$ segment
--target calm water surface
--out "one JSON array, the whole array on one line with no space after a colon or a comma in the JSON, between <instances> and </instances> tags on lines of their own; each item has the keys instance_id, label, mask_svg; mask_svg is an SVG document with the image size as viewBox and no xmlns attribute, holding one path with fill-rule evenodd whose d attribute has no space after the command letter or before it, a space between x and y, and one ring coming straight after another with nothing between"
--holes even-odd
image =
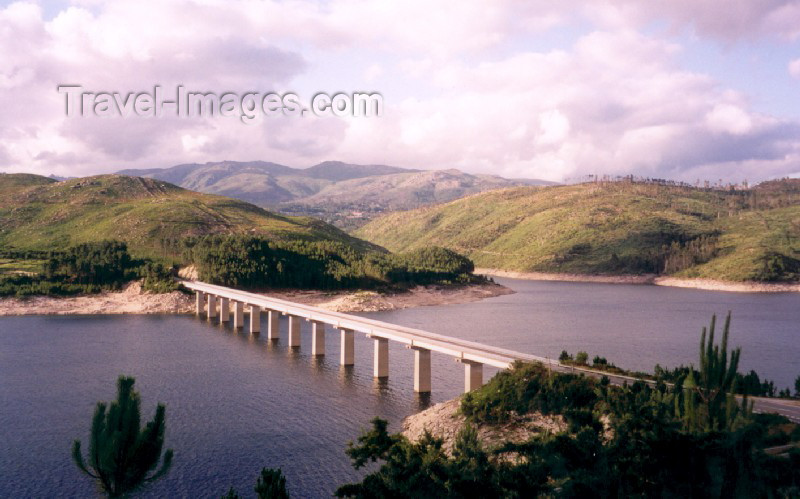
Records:
<instances>
[{"instance_id":1,"label":"calm water surface","mask_svg":"<svg viewBox=\"0 0 800 499\"><path fill-rule=\"evenodd\" d=\"M401 419L429 404L456 396L463 384L462 368L451 359L434 353L432 398L420 398L412 392L413 355L398 345L390 344L390 378L387 384L376 384L371 377L371 341L356 335L356 367L342 370L338 365L338 335L327 334L328 356L320 361L310 357L310 332L305 324L300 351L290 351L283 342L274 343L191 317L161 316L37 317L0 318L0 493L0 497L88 497L96 493L88 480L77 472L68 455L73 438L86 440L95 402L115 397L114 381L121 372L135 376L143 399L144 417L151 418L157 401L167 403L167 443L176 453L172 471L141 496L154 497L220 497L231 485L248 497L261 466L281 467L287 476L290 492L299 497L329 497L337 485L362 475L351 468L343 450L376 415L389 419L395 431ZM713 313L733 312L732 344L743 346L742 369L754 369L777 382L779 387L789 386L800 371L800 297L796 295L735 294L643 286L540 282L499 279L518 293L475 303L366 314L379 319L541 355L557 356L563 348L573 352L582 349L632 369L651 369L656 362L669 365L694 362L700 330Z\"/></svg>"},{"instance_id":2,"label":"calm water surface","mask_svg":"<svg viewBox=\"0 0 800 499\"><path fill-rule=\"evenodd\" d=\"M419 308L370 314L374 318L512 349L556 358L564 348L573 354L580 349L605 358L623 368L651 371L656 363L669 366L697 363L701 327L708 326L712 313L718 316L717 339L721 336L725 315L731 310L732 318L729 345L742 347L740 370L756 370L759 374L775 381L779 388L793 387L795 378L800 374L800 293L731 293L642 285L559 282L540 282L497 278L498 282L517 292L469 304Z\"/></svg>"}]
</instances>

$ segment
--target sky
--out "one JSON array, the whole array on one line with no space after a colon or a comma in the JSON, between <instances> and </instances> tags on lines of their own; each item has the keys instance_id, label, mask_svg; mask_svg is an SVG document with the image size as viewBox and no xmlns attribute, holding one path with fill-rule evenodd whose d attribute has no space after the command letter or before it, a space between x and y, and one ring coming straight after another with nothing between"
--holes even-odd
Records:
<instances>
[{"instance_id":1,"label":"sky","mask_svg":"<svg viewBox=\"0 0 800 499\"><path fill-rule=\"evenodd\" d=\"M800 1L754 0L558 0L422 0L390 1L333 0L237 1L78 0L0 3L0 171L82 176L133 168L161 168L191 162L264 160L302 168L327 160L428 169L457 168L467 172L562 181L589 175L633 175L687 181L755 182L785 176L800 176ZM66 116L66 96L56 89L65 84L81 85L86 91L127 93L149 91L157 84L171 94L178 85L202 92L295 92L306 103L317 92L378 92L384 97L381 117L272 116L247 124L232 116Z\"/></svg>"}]
</instances>

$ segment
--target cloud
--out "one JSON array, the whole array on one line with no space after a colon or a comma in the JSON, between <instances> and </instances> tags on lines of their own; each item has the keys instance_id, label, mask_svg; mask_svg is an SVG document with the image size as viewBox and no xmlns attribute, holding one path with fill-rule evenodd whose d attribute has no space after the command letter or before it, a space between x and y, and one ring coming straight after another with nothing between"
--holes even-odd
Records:
<instances>
[{"instance_id":1,"label":"cloud","mask_svg":"<svg viewBox=\"0 0 800 499\"><path fill-rule=\"evenodd\" d=\"M731 44L741 39L790 40L798 36L800 13L793 3L763 0L674 0L594 2L533 0L376 2L335 0L324 4L309 0L245 2L215 0L172 2L122 0L111 2L76 3L46 20L37 4L19 2L0 10L0 161L17 170L74 175L220 159L261 159L301 166L327 159L428 168L458 167L469 171L560 180L589 173L637 174L688 179L734 175L754 179L800 171L798 122L755 113L747 95L726 89L724 82L680 67L681 38L671 33L690 29L699 37ZM385 112L382 118L273 118L248 126L233 118L67 118L57 84L78 83L89 89L128 92L180 84L217 93L296 88L354 91L385 83ZM800 59L789 64L788 71L800 79ZM565 32L569 42L548 43Z\"/></svg>"},{"instance_id":2,"label":"cloud","mask_svg":"<svg viewBox=\"0 0 800 499\"><path fill-rule=\"evenodd\" d=\"M388 155L414 166L444 165L516 176L544 177L556 180L594 172L667 176L690 180L709 163L725 173L732 171L753 179L774 165L785 164L796 147L796 123L778 120L749 111L745 97L724 89L707 76L684 71L675 66L674 55L680 51L674 44L653 39L628 30L620 32L594 32L581 37L570 51L518 54L499 61L471 66L456 63L436 68L432 76L442 93L436 98L406 100L394 116L373 127L371 140ZM343 146L348 150L364 140L366 133L352 134L354 141ZM457 91L447 91L458 81Z\"/></svg>"},{"instance_id":3,"label":"cloud","mask_svg":"<svg viewBox=\"0 0 800 499\"><path fill-rule=\"evenodd\" d=\"M800 34L800 4L792 0L653 0L644 2L637 0L619 0L611 2L600 2L588 4L585 9L589 14L609 26L629 28L641 27L653 22L665 23L675 29L691 28L697 35L727 42L731 42L744 39L770 38L774 37L791 40L797 39Z\"/></svg>"},{"instance_id":4,"label":"cloud","mask_svg":"<svg viewBox=\"0 0 800 499\"><path fill-rule=\"evenodd\" d=\"M727 104L717 104L710 112L706 114L706 123L710 131L715 132L727 133L734 135L745 135L752 130L753 126L751 117L743 110L735 105Z\"/></svg>"},{"instance_id":5,"label":"cloud","mask_svg":"<svg viewBox=\"0 0 800 499\"><path fill-rule=\"evenodd\" d=\"M800 58L792 61L788 64L788 70L790 75L795 78L800 79Z\"/></svg>"}]
</instances>

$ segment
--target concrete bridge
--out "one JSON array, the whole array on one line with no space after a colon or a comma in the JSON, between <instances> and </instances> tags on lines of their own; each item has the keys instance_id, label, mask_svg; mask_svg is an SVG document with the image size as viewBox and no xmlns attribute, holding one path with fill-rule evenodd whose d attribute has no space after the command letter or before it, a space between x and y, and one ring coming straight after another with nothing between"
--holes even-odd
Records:
<instances>
[{"instance_id":1,"label":"concrete bridge","mask_svg":"<svg viewBox=\"0 0 800 499\"><path fill-rule=\"evenodd\" d=\"M389 371L389 340L401 343L414 352L414 391L421 393L431 392L431 351L449 355L464 365L464 391L468 392L483 385L483 366L488 365L503 369L509 368L515 361L538 362L547 364L559 370L573 370L568 366L562 366L557 362L547 358L522 353L348 314L334 312L316 307L196 281L182 281L185 287L194 291L196 296L196 313L223 323L231 321L234 328L245 328L245 312L249 312L248 316L249 330L254 333L265 331L269 340L281 338L279 315L288 315L288 346L300 347L300 323L304 320L312 323L312 355L317 356L325 355L325 335L327 325L337 331L340 337L339 363L346 366L354 364L354 333L362 333L374 341L373 374L375 378L387 378ZM262 313L265 313L266 323L262 325Z\"/></svg>"},{"instance_id":2,"label":"concrete bridge","mask_svg":"<svg viewBox=\"0 0 800 499\"><path fill-rule=\"evenodd\" d=\"M388 378L389 354L388 341L403 343L414 354L414 391L428 394L431 390L431 351L449 355L464 365L464 391L468 392L483 385L483 365L506 369L516 361L541 363L558 372L579 372L596 377L607 376L613 384L633 383L636 378L562 364L553 359L509 350L370 319L229 288L195 281L181 281L185 287L196 293L196 313L223 323L233 320L233 328L245 328L245 312L248 312L249 332L258 333L264 329L269 340L281 338L279 315L288 315L288 346L300 347L300 321L310 321L312 325L312 355L318 356L325 355L325 341L326 327L330 326L340 334L340 364L345 366L354 365L354 333L362 333L374 341L373 374L376 378ZM800 403L778 399L753 398L756 412L778 412L800 423ZM262 313L266 314L266 324L262 324Z\"/></svg>"}]
</instances>

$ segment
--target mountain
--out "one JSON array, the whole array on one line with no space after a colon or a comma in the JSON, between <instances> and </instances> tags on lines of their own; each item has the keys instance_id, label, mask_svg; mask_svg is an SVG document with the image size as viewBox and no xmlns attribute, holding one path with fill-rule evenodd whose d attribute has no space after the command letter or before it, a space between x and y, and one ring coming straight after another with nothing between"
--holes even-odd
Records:
<instances>
[{"instance_id":1,"label":"mountain","mask_svg":"<svg viewBox=\"0 0 800 499\"><path fill-rule=\"evenodd\" d=\"M67 180L60 182L44 177L25 174L0 174L0 247L19 249L61 249L75 244L106 239L125 240L135 254L147 256L159 253L163 240L209 234L253 234L280 240L332 240L344 242L360 249L380 249L373 245L357 239L324 222L306 217L291 217L273 213L254 205L238 200L190 191L160 180L120 175L105 175Z\"/></svg>"},{"instance_id":2,"label":"mountain","mask_svg":"<svg viewBox=\"0 0 800 499\"><path fill-rule=\"evenodd\" d=\"M800 277L800 179L785 180L763 183L755 188L739 190L718 190L652 183L611 182L549 187L523 187L489 191L447 203L379 217L353 233L394 252L435 245L446 247L470 257L477 266L519 271L629 274L658 273L738 281L757 280L782 280L797 281Z\"/></svg>"},{"instance_id":3,"label":"mountain","mask_svg":"<svg viewBox=\"0 0 800 499\"><path fill-rule=\"evenodd\" d=\"M325 162L303 169L297 169L278 164L259 161L247 162L226 161L201 164L186 164L163 169L141 170L122 170L120 174L160 179L188 189L232 197L294 215L312 215L343 227L352 227L388 210L409 209L432 203L448 201L474 193L502 187L549 183L535 180L510 180L491 175L472 175L456 170L427 171L406 169L387 165L358 165L332 161Z\"/></svg>"},{"instance_id":4,"label":"mountain","mask_svg":"<svg viewBox=\"0 0 800 499\"><path fill-rule=\"evenodd\" d=\"M282 202L313 194L330 181L308 177L297 178L296 170L279 164L259 161L249 162L226 162L178 165L170 168L146 170L122 170L118 174L159 179L195 191L228 196L263 206L273 206Z\"/></svg>"},{"instance_id":5,"label":"mountain","mask_svg":"<svg viewBox=\"0 0 800 499\"><path fill-rule=\"evenodd\" d=\"M410 173L407 172L346 180L327 186L322 191L298 201L312 206L325 204L379 206L385 209L394 210L454 200L466 195L497 188L507 187L516 183L500 177L488 175L471 175L455 170L436 170Z\"/></svg>"},{"instance_id":6,"label":"mountain","mask_svg":"<svg viewBox=\"0 0 800 499\"><path fill-rule=\"evenodd\" d=\"M406 169L398 167L383 165L361 165L351 164L335 161L327 161L299 171L305 176L320 179L324 179L336 182L353 179L399 173L416 172L421 170Z\"/></svg>"}]
</instances>

